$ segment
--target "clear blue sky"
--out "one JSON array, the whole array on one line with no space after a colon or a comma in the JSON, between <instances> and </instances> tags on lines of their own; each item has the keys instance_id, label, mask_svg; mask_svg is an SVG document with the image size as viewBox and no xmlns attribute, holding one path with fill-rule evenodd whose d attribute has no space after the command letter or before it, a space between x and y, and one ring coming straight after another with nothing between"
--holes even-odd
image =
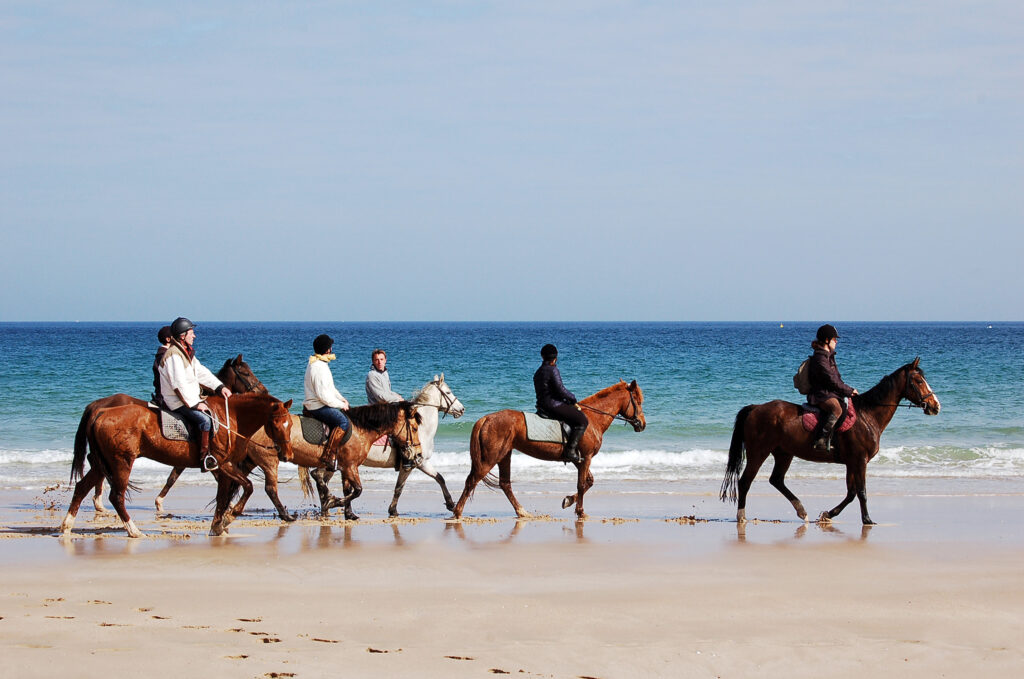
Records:
<instances>
[{"instance_id":1,"label":"clear blue sky","mask_svg":"<svg viewBox=\"0 0 1024 679\"><path fill-rule=\"evenodd\" d=\"M1024 2L1002 2L438 2L11 2L0 8L0 320L301 320L1023 320L1024 310Z\"/></svg>"}]
</instances>

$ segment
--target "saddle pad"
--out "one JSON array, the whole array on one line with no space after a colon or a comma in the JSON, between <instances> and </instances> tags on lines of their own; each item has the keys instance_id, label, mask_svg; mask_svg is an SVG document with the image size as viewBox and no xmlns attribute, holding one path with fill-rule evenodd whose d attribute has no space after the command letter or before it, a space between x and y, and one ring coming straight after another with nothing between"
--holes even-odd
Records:
<instances>
[{"instance_id":1,"label":"saddle pad","mask_svg":"<svg viewBox=\"0 0 1024 679\"><path fill-rule=\"evenodd\" d=\"M327 426L321 421L311 417L299 416L302 432L305 441L313 445L322 445L326 443L327 439Z\"/></svg>"},{"instance_id":2,"label":"saddle pad","mask_svg":"<svg viewBox=\"0 0 1024 679\"><path fill-rule=\"evenodd\" d=\"M386 447L388 444L388 438L389 438L388 434L382 434L378 439L373 442L372 446L379 446Z\"/></svg>"},{"instance_id":3,"label":"saddle pad","mask_svg":"<svg viewBox=\"0 0 1024 679\"><path fill-rule=\"evenodd\" d=\"M848 401L847 414L845 418L841 418L842 420L836 432L845 432L852 428L857 419L856 413L852 401ZM806 431L811 432L815 431L818 425L819 417L817 412L809 411L804 413L801 417L803 425Z\"/></svg>"},{"instance_id":4,"label":"saddle pad","mask_svg":"<svg viewBox=\"0 0 1024 679\"><path fill-rule=\"evenodd\" d=\"M151 403L148 404L150 409L157 411L162 434L165 439L175 441L189 441L190 439L188 427L184 419L177 414L158 407Z\"/></svg>"},{"instance_id":5,"label":"saddle pad","mask_svg":"<svg viewBox=\"0 0 1024 679\"><path fill-rule=\"evenodd\" d=\"M542 442L565 443L566 439L563 429L563 423L553 419L543 418L533 413L528 413L524 412L527 439L536 442Z\"/></svg>"}]
</instances>

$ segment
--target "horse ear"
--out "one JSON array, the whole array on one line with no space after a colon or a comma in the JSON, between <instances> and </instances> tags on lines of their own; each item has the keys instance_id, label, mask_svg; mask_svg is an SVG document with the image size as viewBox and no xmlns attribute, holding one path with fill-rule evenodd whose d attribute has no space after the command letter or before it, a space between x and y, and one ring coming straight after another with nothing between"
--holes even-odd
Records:
<instances>
[{"instance_id":1,"label":"horse ear","mask_svg":"<svg viewBox=\"0 0 1024 679\"><path fill-rule=\"evenodd\" d=\"M443 371L440 375L440 381L443 382L445 378Z\"/></svg>"},{"instance_id":2,"label":"horse ear","mask_svg":"<svg viewBox=\"0 0 1024 679\"><path fill-rule=\"evenodd\" d=\"M284 407L287 411L291 407L293 402L291 398L288 401L283 404Z\"/></svg>"},{"instance_id":3,"label":"horse ear","mask_svg":"<svg viewBox=\"0 0 1024 679\"><path fill-rule=\"evenodd\" d=\"M434 382L438 382L439 380L439 376L436 374L435 374L432 381Z\"/></svg>"},{"instance_id":4,"label":"horse ear","mask_svg":"<svg viewBox=\"0 0 1024 679\"><path fill-rule=\"evenodd\" d=\"M635 379L630 383L629 388L632 389L636 389L637 387L637 383Z\"/></svg>"},{"instance_id":5,"label":"horse ear","mask_svg":"<svg viewBox=\"0 0 1024 679\"><path fill-rule=\"evenodd\" d=\"M916 370L919 368L920 356L916 357L912 363L912 369Z\"/></svg>"},{"instance_id":6,"label":"horse ear","mask_svg":"<svg viewBox=\"0 0 1024 679\"><path fill-rule=\"evenodd\" d=\"M241 352L234 360L234 364L237 365L242 363L243 362L243 358Z\"/></svg>"}]
</instances>

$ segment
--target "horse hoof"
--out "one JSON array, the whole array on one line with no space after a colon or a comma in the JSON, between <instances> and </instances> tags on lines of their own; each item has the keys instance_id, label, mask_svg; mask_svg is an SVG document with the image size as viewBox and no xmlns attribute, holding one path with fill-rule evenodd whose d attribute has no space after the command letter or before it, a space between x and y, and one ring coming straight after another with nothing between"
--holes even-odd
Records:
<instances>
[{"instance_id":1,"label":"horse hoof","mask_svg":"<svg viewBox=\"0 0 1024 679\"><path fill-rule=\"evenodd\" d=\"M823 511L816 522L823 524L832 524L832 517L830 516L828 511Z\"/></svg>"},{"instance_id":2,"label":"horse hoof","mask_svg":"<svg viewBox=\"0 0 1024 679\"><path fill-rule=\"evenodd\" d=\"M450 511L454 512L456 506L454 502L446 502L445 506L448 511Z\"/></svg>"},{"instance_id":3,"label":"horse hoof","mask_svg":"<svg viewBox=\"0 0 1024 679\"><path fill-rule=\"evenodd\" d=\"M563 500L561 506L564 510L565 509L572 505L576 500L571 496L566 496Z\"/></svg>"},{"instance_id":4,"label":"horse hoof","mask_svg":"<svg viewBox=\"0 0 1024 679\"><path fill-rule=\"evenodd\" d=\"M393 517L392 518L400 516L399 512L395 509L389 509L389 517Z\"/></svg>"},{"instance_id":5,"label":"horse hoof","mask_svg":"<svg viewBox=\"0 0 1024 679\"><path fill-rule=\"evenodd\" d=\"M154 502L155 508L157 512L162 512L164 511L162 498L157 497Z\"/></svg>"},{"instance_id":6,"label":"horse hoof","mask_svg":"<svg viewBox=\"0 0 1024 679\"><path fill-rule=\"evenodd\" d=\"M281 519L286 522L293 522L297 520L297 514L290 514L284 513L286 514L281 515Z\"/></svg>"},{"instance_id":7,"label":"horse hoof","mask_svg":"<svg viewBox=\"0 0 1024 679\"><path fill-rule=\"evenodd\" d=\"M135 525L132 519L125 523L125 528L127 532L129 537L134 538L139 538L143 536L143 534Z\"/></svg>"}]
</instances>

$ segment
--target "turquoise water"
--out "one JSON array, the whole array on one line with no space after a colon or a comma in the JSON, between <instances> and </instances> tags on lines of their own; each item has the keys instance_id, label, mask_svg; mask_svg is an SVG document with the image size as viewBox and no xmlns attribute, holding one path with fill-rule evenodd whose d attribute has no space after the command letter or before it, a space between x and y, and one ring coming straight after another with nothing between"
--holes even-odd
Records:
<instances>
[{"instance_id":1,"label":"turquoise water","mask_svg":"<svg viewBox=\"0 0 1024 679\"><path fill-rule=\"evenodd\" d=\"M582 397L622 379L636 379L644 391L648 430L638 434L625 425L612 425L594 469L603 479L709 483L709 488L721 480L734 417L742 406L774 399L800 400L790 381L797 366L807 355L816 323L216 323L197 320L197 356L212 371L240 352L274 396L299 402L312 338L323 331L333 336L338 360L330 364L339 390L355 404L366 402L363 383L374 347L386 348L394 388L407 396L441 371L468 411L460 420L443 419L436 440L438 469L456 479L468 470L468 437L474 421L494 409L533 409L532 373L539 364L539 347L550 341L560 348L559 368L568 387ZM868 472L873 478L930 478L937 486L951 479L973 479L1001 490L1024 476L1024 408L1021 395L1024 323L837 323L842 336L837 359L845 381L863 391L917 355L943 410L937 417L926 417L917 409L901 409L882 438L882 450ZM78 418L87 402L119 391L148 398L158 323L0 323L0 488L30 488L67 479ZM541 479L564 470L517 455L516 477ZM841 479L841 467L797 462L789 475ZM162 481L167 468L140 460L132 477L143 483ZM208 482L197 474L192 482Z\"/></svg>"}]
</instances>

